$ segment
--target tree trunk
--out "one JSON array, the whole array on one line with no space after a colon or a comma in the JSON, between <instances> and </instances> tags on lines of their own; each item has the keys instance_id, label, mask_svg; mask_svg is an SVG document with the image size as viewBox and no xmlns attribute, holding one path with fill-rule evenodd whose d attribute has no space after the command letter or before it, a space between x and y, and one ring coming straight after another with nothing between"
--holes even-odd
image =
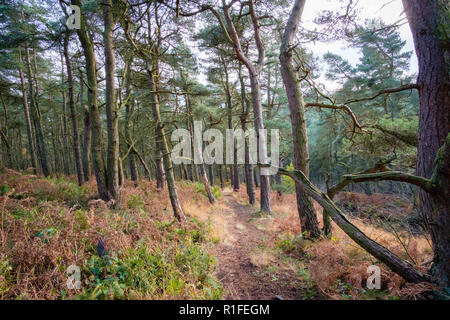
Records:
<instances>
[{"instance_id":1,"label":"tree trunk","mask_svg":"<svg viewBox=\"0 0 450 320\"><path fill-rule=\"evenodd\" d=\"M209 178L211 186L214 186L215 182L215 178L214 165L212 164L207 166L209 167L208 168Z\"/></svg>"},{"instance_id":2,"label":"tree trunk","mask_svg":"<svg viewBox=\"0 0 450 320\"><path fill-rule=\"evenodd\" d=\"M224 181L223 172L223 168L222 164L220 164L218 165L219 175L220 185L223 190L224 187Z\"/></svg>"},{"instance_id":3,"label":"tree trunk","mask_svg":"<svg viewBox=\"0 0 450 320\"><path fill-rule=\"evenodd\" d=\"M85 20L83 15L81 15L80 28L76 30L81 43L86 62L86 68L88 87L88 100L90 113L91 129L92 134L91 143L91 148L94 171L96 177L98 193L100 198L108 202L109 198L107 188L106 169L104 159L104 147L100 116L97 97L98 91L96 64L94 50L92 42L88 36L85 25ZM81 6L81 0L72 0L71 4Z\"/></svg>"},{"instance_id":4,"label":"tree trunk","mask_svg":"<svg viewBox=\"0 0 450 320\"><path fill-rule=\"evenodd\" d=\"M166 137L165 132L160 113L159 97L158 92L159 72L158 59L157 55L153 56L151 68L148 72L150 95L150 100L156 127L156 141L160 141L159 145L162 149L161 150L163 158L163 162L170 200L175 218L179 221L185 220L185 216L179 200L178 194L176 188L172 162Z\"/></svg>"},{"instance_id":5,"label":"tree trunk","mask_svg":"<svg viewBox=\"0 0 450 320\"><path fill-rule=\"evenodd\" d=\"M249 204L254 205L255 203L255 191L254 170L254 166L250 162L250 157L249 144L248 139L245 139L244 151L245 153L245 175L246 189L249 200ZM244 78L243 78L241 69L243 65L239 64L239 78L241 90L241 98L242 114L240 119L241 123L241 127L244 132L246 131L247 121L250 112L251 106L250 102L246 95Z\"/></svg>"},{"instance_id":6,"label":"tree trunk","mask_svg":"<svg viewBox=\"0 0 450 320\"><path fill-rule=\"evenodd\" d=\"M417 175L427 178L431 176L434 161L438 150L443 144L450 130L450 47L448 43L450 35L448 33L449 27L448 14L450 9L447 1L436 0L422 1L403 0L403 5L413 36L419 67L417 82L420 102L419 117L419 139L418 148ZM437 277L437 282L450 293L449 285L450 273L450 205L449 198L433 197L420 189L420 206L431 235L434 252L432 275ZM450 174L441 178L442 185L448 190Z\"/></svg>"},{"instance_id":7,"label":"tree trunk","mask_svg":"<svg viewBox=\"0 0 450 320\"><path fill-rule=\"evenodd\" d=\"M47 155L45 143L41 125L41 116L37 99L38 97L38 90L35 86L37 83L36 75L33 73L32 68L30 57L29 48L25 48L26 58L26 63L28 71L28 77L29 93L31 101L32 108L31 117L33 121L36 134L36 138L37 152L40 164L42 169L42 173L46 176L48 176L50 172L49 171L47 159Z\"/></svg>"},{"instance_id":8,"label":"tree trunk","mask_svg":"<svg viewBox=\"0 0 450 320\"><path fill-rule=\"evenodd\" d=\"M232 103L231 94L229 84L229 80L228 69L226 64L223 58L221 58L222 63L224 70L225 75L224 86L226 96L227 110L227 117L228 129L233 130L232 115L233 108ZM231 181L233 187L233 191L235 192L239 191L239 187L240 185L238 171L237 158L236 145L233 152L234 157L233 159Z\"/></svg>"},{"instance_id":9,"label":"tree trunk","mask_svg":"<svg viewBox=\"0 0 450 320\"><path fill-rule=\"evenodd\" d=\"M62 124L63 133L62 134L62 150L63 150L62 154L64 171L66 175L70 175L70 164L69 166L70 159L69 155L70 149L69 151L67 120L66 114L67 104L66 90L67 89L63 88L61 94L62 92L62 112L60 116ZM65 79L64 56L64 52L61 52L61 76L63 85L65 85Z\"/></svg>"},{"instance_id":10,"label":"tree trunk","mask_svg":"<svg viewBox=\"0 0 450 320\"><path fill-rule=\"evenodd\" d=\"M293 40L297 32L305 1L306 0L296 0L285 29L280 50L280 62L281 72L288 99L292 128L295 164L294 165L296 170L301 170L308 178L309 174L309 162L308 139L306 131L305 106L303 96L294 65L292 53ZM296 183L296 188L297 206L301 224L302 231L307 231L312 239L320 236L320 230L318 224L317 218L312 201L304 192L300 185Z\"/></svg>"},{"instance_id":11,"label":"tree trunk","mask_svg":"<svg viewBox=\"0 0 450 320\"><path fill-rule=\"evenodd\" d=\"M136 155L135 151L131 146L132 141L131 132L131 121L134 109L134 99L132 98L130 78L131 72L131 61L127 61L128 66L125 79L126 83L125 98L126 99L125 106L125 117L126 121L125 126L125 138L127 142L127 147L131 149L128 155L128 162L131 180L134 181L137 187L138 175L136 160Z\"/></svg>"},{"instance_id":12,"label":"tree trunk","mask_svg":"<svg viewBox=\"0 0 450 320\"><path fill-rule=\"evenodd\" d=\"M83 175L86 182L89 181L92 174L91 167L91 150L90 146L91 146L92 135L90 121L90 115L89 110L84 107L83 102L83 91L84 86L83 81L83 74L80 68L80 108L84 114L83 119L83 123L84 127L83 134L82 158L83 162Z\"/></svg>"},{"instance_id":13,"label":"tree trunk","mask_svg":"<svg viewBox=\"0 0 450 320\"><path fill-rule=\"evenodd\" d=\"M115 202L115 206L120 203L119 169L119 141L118 118L118 109L115 90L115 61L112 34L114 25L112 10L112 0L105 0L105 3L103 7L104 19L104 50L105 60L106 100L106 112L108 137L107 160L107 187L109 195Z\"/></svg>"},{"instance_id":14,"label":"tree trunk","mask_svg":"<svg viewBox=\"0 0 450 320\"><path fill-rule=\"evenodd\" d=\"M202 136L203 132L201 126L201 122L199 121L195 123L194 124L194 152L198 155L198 159L200 163L198 163L198 167L200 168L200 174L205 190L206 193L210 203L212 203L216 202L216 200L211 191L211 190L207 176L206 171L205 165L203 160L202 149ZM198 127L196 123L200 124L198 125Z\"/></svg>"},{"instance_id":15,"label":"tree trunk","mask_svg":"<svg viewBox=\"0 0 450 320\"><path fill-rule=\"evenodd\" d=\"M261 96L260 79L259 81L260 72L264 65L265 56L265 52L262 40L260 34L260 28L257 15L254 9L254 1L250 0L248 3L250 16L252 21L255 41L258 52L258 58L255 65L244 53L241 46L239 37L229 12L229 7L223 6L223 11L228 28L228 33L233 44L237 59L239 60L245 65L249 72L251 88L251 98L254 115L254 125L256 132L258 147L258 156L262 155L258 162L265 164L267 161L267 143L265 135L259 133L264 129ZM261 169L260 172L260 197L261 211L266 212L270 212L272 211L270 203L270 185L269 176L261 174Z\"/></svg>"},{"instance_id":16,"label":"tree trunk","mask_svg":"<svg viewBox=\"0 0 450 320\"><path fill-rule=\"evenodd\" d=\"M257 149L258 156L262 154L265 156L267 155L267 142L265 136L260 134L260 130L264 130L262 108L261 101L261 97L259 79L259 75L250 74L251 92L253 109L254 113L254 125L256 132L258 146ZM270 201L270 181L268 175L262 175L259 169L260 187L260 197L261 211L266 212L272 212ZM259 163L260 162L264 164L266 159L260 159Z\"/></svg>"},{"instance_id":17,"label":"tree trunk","mask_svg":"<svg viewBox=\"0 0 450 320\"><path fill-rule=\"evenodd\" d=\"M34 144L32 127L29 108L26 90L25 84L25 80L22 68L19 66L19 74L21 82L22 96L24 109L25 119L27 129L28 147L30 155L31 161L35 175L38 172L36 152ZM20 66L22 63L21 48L19 48L19 60Z\"/></svg>"},{"instance_id":18,"label":"tree trunk","mask_svg":"<svg viewBox=\"0 0 450 320\"><path fill-rule=\"evenodd\" d=\"M78 132L77 115L76 116L74 93L74 85L72 67L68 47L70 34L67 32L65 36L64 43L64 54L66 63L67 75L67 81L69 86L68 90L69 94L69 107L71 114L72 129L73 133L74 153L78 182L79 185L82 185L84 181L84 174L82 166L82 162L80 148Z\"/></svg>"}]
</instances>

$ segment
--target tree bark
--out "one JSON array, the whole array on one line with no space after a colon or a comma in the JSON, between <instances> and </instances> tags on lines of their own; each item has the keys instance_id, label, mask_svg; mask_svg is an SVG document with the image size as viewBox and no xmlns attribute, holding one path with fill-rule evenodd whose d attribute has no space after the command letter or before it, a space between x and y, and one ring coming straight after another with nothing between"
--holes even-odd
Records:
<instances>
[{"instance_id":1,"label":"tree bark","mask_svg":"<svg viewBox=\"0 0 450 320\"><path fill-rule=\"evenodd\" d=\"M103 36L104 40L105 70L106 94L106 112L108 137L107 158L107 188L110 198L113 199L117 206L120 202L119 169L119 141L118 118L118 107L116 99L115 84L115 61L112 34L113 33L114 21L112 11L112 0L104 0L103 12L104 16L104 32Z\"/></svg>"},{"instance_id":2,"label":"tree bark","mask_svg":"<svg viewBox=\"0 0 450 320\"><path fill-rule=\"evenodd\" d=\"M240 40L229 12L229 7L225 6L223 7L223 11L231 40L238 59L245 65L249 72L251 88L251 98L254 115L254 124L258 145L258 155L262 155L263 159L259 159L259 163L266 163L267 159L267 143L265 136L259 132L264 129L261 96L261 90L259 77L263 66L264 66L265 52L259 29L260 28L254 8L254 1L250 0L248 3L250 16L252 21L256 45L258 50L258 59L255 65L254 63L245 55L240 44ZM270 201L270 185L269 176L260 174L260 199L261 211L266 212L272 212Z\"/></svg>"},{"instance_id":3,"label":"tree bark","mask_svg":"<svg viewBox=\"0 0 450 320\"><path fill-rule=\"evenodd\" d=\"M72 64L70 58L69 51L68 47L70 34L67 32L65 36L64 43L64 54L66 63L67 75L67 81L69 86L68 90L69 96L69 107L71 115L72 129L73 133L74 153L75 162L77 174L78 182L79 185L82 185L84 181L84 174L82 164L78 131L77 117L75 108L74 87Z\"/></svg>"},{"instance_id":4,"label":"tree bark","mask_svg":"<svg viewBox=\"0 0 450 320\"><path fill-rule=\"evenodd\" d=\"M308 139L306 129L305 105L299 81L297 79L297 73L294 65L292 53L293 40L297 32L305 1L306 0L296 0L285 29L280 50L280 55L279 57L282 77L287 94L291 120L295 162L294 166L296 170L301 170L308 178L309 174L309 162ZM302 187L296 182L296 188L297 208L300 219L302 231L307 231L311 238L316 238L320 236L320 231L316 214L312 201L304 192Z\"/></svg>"},{"instance_id":5,"label":"tree bark","mask_svg":"<svg viewBox=\"0 0 450 320\"><path fill-rule=\"evenodd\" d=\"M403 0L403 5L413 36L419 67L417 82L420 105L419 111L418 158L416 170L417 175L428 179L431 175L434 161L438 150L443 144L450 130L450 66L449 23L448 16L450 8L447 1L437 0L421 1ZM437 278L437 282L450 293L450 210L449 198L435 197L421 190L419 194L420 200L420 206L431 235L434 252L433 266L431 272ZM440 179L440 185L448 191L450 175L447 168L447 175L443 175Z\"/></svg>"},{"instance_id":6,"label":"tree bark","mask_svg":"<svg viewBox=\"0 0 450 320\"><path fill-rule=\"evenodd\" d=\"M80 68L80 109L84 113L83 119L83 123L84 127L83 132L83 147L82 145L83 174L85 182L89 181L92 174L91 165L91 150L90 146L91 146L92 135L90 121L90 115L89 110L84 107L83 102L84 93L83 74Z\"/></svg>"},{"instance_id":7,"label":"tree bark","mask_svg":"<svg viewBox=\"0 0 450 320\"><path fill-rule=\"evenodd\" d=\"M86 62L86 67L88 90L88 100L90 113L91 129L92 136L91 139L91 151L94 171L96 178L99 197L105 201L109 201L109 197L107 188L106 169L104 158L104 147L102 130L97 98L98 90L96 63L94 48L91 39L88 37L83 14L81 14L80 29L77 29L77 33L81 43ZM77 5L81 8L81 0L71 0L72 5Z\"/></svg>"},{"instance_id":8,"label":"tree bark","mask_svg":"<svg viewBox=\"0 0 450 320\"><path fill-rule=\"evenodd\" d=\"M19 73L21 84L23 104L24 108L25 120L27 129L28 147L30 155L31 161L35 175L38 171L37 164L37 159L33 136L33 130L31 122L29 107L26 89L25 84L25 80L22 68L19 66ZM19 60L20 66L22 63L21 48L19 48Z\"/></svg>"},{"instance_id":9,"label":"tree bark","mask_svg":"<svg viewBox=\"0 0 450 320\"><path fill-rule=\"evenodd\" d=\"M152 107L156 129L156 137L157 141L160 141L160 145L163 158L163 162L169 195L175 218L179 221L185 220L185 216L180 202L176 188L172 162L166 137L165 132L160 113L160 109L158 91L159 71L157 58L153 60L151 70L148 70L149 83L150 87L150 102Z\"/></svg>"},{"instance_id":10,"label":"tree bark","mask_svg":"<svg viewBox=\"0 0 450 320\"><path fill-rule=\"evenodd\" d=\"M46 147L42 130L41 121L41 116L39 106L39 104L37 100L38 96L37 91L39 90L35 86L37 83L36 75L33 73L30 56L29 48L25 48L26 58L26 62L28 73L28 78L29 94L32 106L31 117L33 121L36 134L36 142L38 158L41 166L42 172L44 176L48 176L50 174L48 166Z\"/></svg>"},{"instance_id":11,"label":"tree bark","mask_svg":"<svg viewBox=\"0 0 450 320\"><path fill-rule=\"evenodd\" d=\"M206 172L205 164L203 160L202 149L202 137L203 131L202 133L201 127L197 129L194 123L194 151L198 156L198 158L200 162L198 166L200 169L200 174L208 199L211 204L216 202L216 200L213 194L212 194Z\"/></svg>"},{"instance_id":12,"label":"tree bark","mask_svg":"<svg viewBox=\"0 0 450 320\"><path fill-rule=\"evenodd\" d=\"M131 85L131 65L132 61L126 61L127 69L125 77L125 100L125 136L127 147L131 149L128 154L128 162L131 180L135 182L135 185L137 185L138 177L138 172L136 162L136 155L135 151L131 146L132 137L131 134L131 121L134 110L134 98L132 98Z\"/></svg>"},{"instance_id":13,"label":"tree bark","mask_svg":"<svg viewBox=\"0 0 450 320\"><path fill-rule=\"evenodd\" d=\"M246 138L244 146L245 148L245 175L246 189L249 201L249 204L254 205L255 203L255 191L254 170L254 166L250 162L249 142ZM240 119L241 123L241 127L244 132L246 131L247 121L250 111L251 106L250 102L247 97L245 89L245 85L240 63L239 68L239 78L241 90L241 99L242 113Z\"/></svg>"},{"instance_id":14,"label":"tree bark","mask_svg":"<svg viewBox=\"0 0 450 320\"><path fill-rule=\"evenodd\" d=\"M70 175L70 168L69 161L70 163L68 136L67 116L66 115L67 103L66 90L67 89L63 88L61 94L62 92L62 112L60 116L62 124L62 150L63 150L62 154L64 171L66 175ZM64 52L61 52L61 75L63 86L65 83Z\"/></svg>"}]
</instances>

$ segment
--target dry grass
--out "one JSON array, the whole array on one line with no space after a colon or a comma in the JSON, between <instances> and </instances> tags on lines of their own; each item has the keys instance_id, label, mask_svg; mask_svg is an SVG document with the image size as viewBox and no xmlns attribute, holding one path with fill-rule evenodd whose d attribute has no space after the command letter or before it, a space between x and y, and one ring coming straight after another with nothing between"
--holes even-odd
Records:
<instances>
[{"instance_id":1,"label":"dry grass","mask_svg":"<svg viewBox=\"0 0 450 320\"><path fill-rule=\"evenodd\" d=\"M312 243L305 241L303 250L306 257L296 256L304 261L319 290L323 296L335 299L356 299L367 298L364 292L368 275L367 266L380 263L360 247L333 223L333 239L323 239ZM419 270L426 273L426 267L420 265L432 258L432 251L427 234L415 236L404 230L397 230L397 234L376 226L365 219L350 217L351 221L371 238L389 249L400 257L410 262ZM287 239L294 241L301 231L296 204L295 194L284 194L280 195L276 192L272 192L271 199L272 208L274 213L270 216L260 220L258 224L269 232L267 239L264 243L270 250L274 249L281 240ZM406 299L415 299L421 297L420 293L431 288L429 284L406 284L403 279L383 265L379 265L381 269L382 288L385 293L385 297L398 297ZM390 204L389 214L393 214L397 210L403 215L404 209L413 207L403 199L377 194L372 197L365 195L346 193L337 198L352 201L356 207L382 205ZM245 186L234 196L241 201L246 202ZM322 208L314 201L320 227L322 227Z\"/></svg>"},{"instance_id":2,"label":"dry grass","mask_svg":"<svg viewBox=\"0 0 450 320\"><path fill-rule=\"evenodd\" d=\"M111 211L102 200L94 200L96 189L94 180L84 185L81 192L74 182L51 179L46 179L6 169L0 176L0 185L8 185L11 189L0 197L1 220L0 237L0 263L8 262L7 269L0 278L0 298L53 299L61 298L61 292L67 291L67 276L65 272L68 266L72 264L83 266L92 256L96 256L97 243L101 235L109 253L120 257L121 253L145 243L150 252L175 252L181 243L192 242L190 234L199 229L198 224L190 220L182 226L174 220L167 192L158 192L153 182L141 181L137 188L128 180L121 189L123 208ZM207 204L207 199L197 194L188 186L183 186L178 192L183 203L188 207L204 208ZM141 298L189 298L189 296L181 296L160 291L159 295L138 296ZM185 283L193 282L192 297L200 296L201 289L195 289L195 279L184 278ZM76 290L68 290L65 297L72 298L80 292ZM5 275L9 276L10 287L2 291L8 280ZM75 195L79 197L79 201L74 204L71 198Z\"/></svg>"},{"instance_id":3,"label":"dry grass","mask_svg":"<svg viewBox=\"0 0 450 320\"><path fill-rule=\"evenodd\" d=\"M178 181L178 192L185 212L191 219L182 227L173 219L168 193L157 191L154 181L141 181L137 188L128 180L122 188L122 209L112 211L103 201L95 199L96 187L94 178L79 189L74 182L75 176L68 180L57 177L46 179L6 169L0 176L0 185L7 184L11 189L0 195L0 298L58 299L66 288L66 269L70 264L83 265L95 254L98 240L101 235L108 251L118 255L143 243L153 252L173 252L193 234L209 239L207 243L229 241L228 245L234 245L229 230L234 217L229 208L222 200L211 206L205 196L196 192L192 183ZM250 260L254 265L265 268L276 264L278 268L296 272L300 271L299 280L312 282L322 296L335 299L352 299L371 298L364 291L368 266L379 263L350 239L343 231L333 224L333 238L312 242L300 238L301 231L294 194L280 194L273 192L271 196L273 214L251 218L256 227L266 233L259 247L250 252ZM413 236L404 230L394 234L355 215L349 219L370 237L413 264L422 271L426 271L422 264L432 258L432 251L426 235ZM431 289L428 284L407 284L398 276L381 264L383 298L396 297L411 299L421 298L421 292ZM370 196L346 193L337 197L360 208L368 205L381 207L383 203L398 204L399 211L408 208L409 204L400 202L388 196L376 195ZM201 293L194 286L189 293L180 294L169 291L149 294L135 293L134 298L181 298L198 297ZM228 193L238 202L248 205L245 187L243 184L237 193L226 187L223 192ZM314 202L320 224L322 219L322 208ZM79 294L74 290L68 290L65 297L72 298ZM207 228L197 235L200 224ZM395 214L395 206L391 205L389 214ZM184 281L196 281L187 275ZM259 202L259 189L255 195Z\"/></svg>"}]
</instances>

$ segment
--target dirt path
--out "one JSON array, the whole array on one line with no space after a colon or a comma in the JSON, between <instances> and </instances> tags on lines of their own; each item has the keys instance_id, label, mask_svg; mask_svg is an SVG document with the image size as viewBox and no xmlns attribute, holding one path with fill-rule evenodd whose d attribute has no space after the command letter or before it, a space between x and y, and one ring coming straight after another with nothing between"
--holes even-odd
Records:
<instances>
[{"instance_id":1,"label":"dirt path","mask_svg":"<svg viewBox=\"0 0 450 320\"><path fill-rule=\"evenodd\" d=\"M222 200L225 205L225 209L221 213L224 223L225 235L223 240L216 248L216 256L218 259L217 278L223 283L225 291L224 297L227 299L277 299L277 296L283 299L301 299L301 293L299 289L299 282L293 270L277 270L277 260L270 261L270 268L266 265L260 265L252 259L266 233L262 230L258 229L251 221L252 216L257 210L239 203L233 197L231 192L225 192Z\"/></svg>"}]
</instances>

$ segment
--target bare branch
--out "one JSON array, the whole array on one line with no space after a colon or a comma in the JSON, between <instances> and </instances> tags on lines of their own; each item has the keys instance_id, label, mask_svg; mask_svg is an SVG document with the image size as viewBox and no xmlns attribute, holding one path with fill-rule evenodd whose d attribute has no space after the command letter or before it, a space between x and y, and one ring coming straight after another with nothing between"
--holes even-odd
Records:
<instances>
[{"instance_id":1,"label":"bare branch","mask_svg":"<svg viewBox=\"0 0 450 320\"><path fill-rule=\"evenodd\" d=\"M398 87L385 89L380 91L374 95L370 97L366 97L362 98L349 100L344 103L344 104L348 104L358 102L367 101L372 100L383 94L389 94L403 91L407 90L418 89L418 85L416 84L407 84L409 85L405 85Z\"/></svg>"},{"instance_id":2,"label":"bare branch","mask_svg":"<svg viewBox=\"0 0 450 320\"><path fill-rule=\"evenodd\" d=\"M340 105L326 104L314 102L310 102L305 104L305 107L317 107L321 108L334 109L336 110L340 109L345 111L351 117L355 127L362 129L362 126L358 121L355 115L351 109L346 105Z\"/></svg>"}]
</instances>

